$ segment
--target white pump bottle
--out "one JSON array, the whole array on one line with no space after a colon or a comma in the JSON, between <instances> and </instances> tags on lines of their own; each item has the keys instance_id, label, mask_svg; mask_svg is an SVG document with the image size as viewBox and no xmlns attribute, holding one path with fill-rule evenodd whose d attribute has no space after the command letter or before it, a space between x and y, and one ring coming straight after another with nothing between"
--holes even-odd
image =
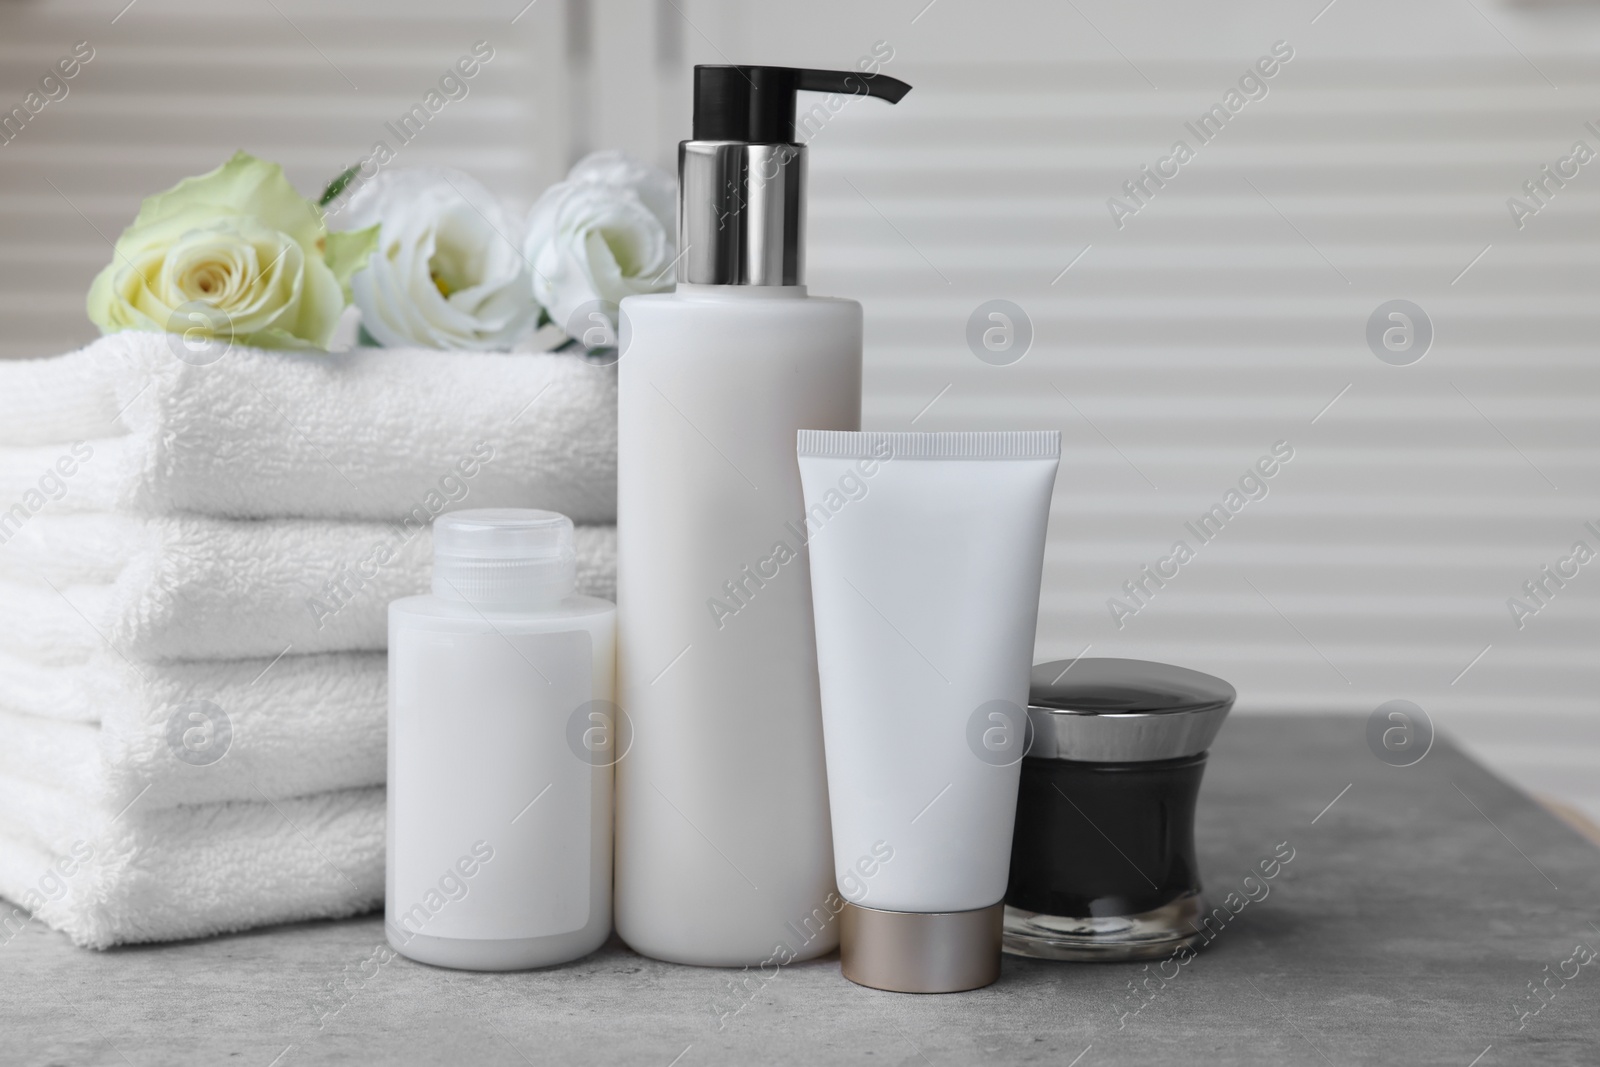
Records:
<instances>
[{"instance_id":1,"label":"white pump bottle","mask_svg":"<svg viewBox=\"0 0 1600 1067\"><path fill-rule=\"evenodd\" d=\"M623 302L619 372L619 701L632 723L632 743L617 765L616 925L621 938L643 955L691 965L748 966L810 958L835 948L842 902L835 892L802 493L794 449L798 429L859 429L863 313L855 301L810 296L803 283L805 148L794 142L795 91L810 90L899 100L911 87L885 76L771 67L696 67L694 137L680 144L680 281L675 293L631 297Z\"/></svg>"}]
</instances>

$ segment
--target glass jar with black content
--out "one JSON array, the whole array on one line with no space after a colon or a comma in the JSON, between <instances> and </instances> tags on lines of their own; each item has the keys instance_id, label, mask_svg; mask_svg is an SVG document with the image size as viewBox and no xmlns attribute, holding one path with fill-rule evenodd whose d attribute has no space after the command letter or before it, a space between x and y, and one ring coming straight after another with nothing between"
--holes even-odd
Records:
<instances>
[{"instance_id":1,"label":"glass jar with black content","mask_svg":"<svg viewBox=\"0 0 1600 1067\"><path fill-rule=\"evenodd\" d=\"M1032 736L1022 766L1004 921L1004 950L1011 954L1051 959L1109 961L1155 958L1200 941L1201 886L1194 844L1194 816L1208 750L1235 699L1235 688L1218 678L1184 668L1137 659L1078 659L1034 666L1028 713Z\"/></svg>"}]
</instances>

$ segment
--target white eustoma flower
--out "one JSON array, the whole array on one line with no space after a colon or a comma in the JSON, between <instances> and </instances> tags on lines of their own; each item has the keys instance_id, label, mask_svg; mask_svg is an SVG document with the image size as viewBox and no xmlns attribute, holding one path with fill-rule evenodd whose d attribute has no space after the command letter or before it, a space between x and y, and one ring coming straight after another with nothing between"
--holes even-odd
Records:
<instances>
[{"instance_id":1,"label":"white eustoma flower","mask_svg":"<svg viewBox=\"0 0 1600 1067\"><path fill-rule=\"evenodd\" d=\"M625 296L667 290L674 286L676 183L669 175L619 151L594 152L576 165L565 180L550 187L533 207L525 250L532 272L532 292L554 322L571 335L581 337L593 321L589 316L597 304L618 304Z\"/></svg>"},{"instance_id":2,"label":"white eustoma flower","mask_svg":"<svg viewBox=\"0 0 1600 1067\"><path fill-rule=\"evenodd\" d=\"M528 268L516 244L518 224L493 195L467 174L440 168L382 171L358 190L335 220L342 229L381 225L378 246L366 267L351 278L353 298L367 333L385 347L418 346L442 349L509 350L532 325L539 310L530 292Z\"/></svg>"}]
</instances>

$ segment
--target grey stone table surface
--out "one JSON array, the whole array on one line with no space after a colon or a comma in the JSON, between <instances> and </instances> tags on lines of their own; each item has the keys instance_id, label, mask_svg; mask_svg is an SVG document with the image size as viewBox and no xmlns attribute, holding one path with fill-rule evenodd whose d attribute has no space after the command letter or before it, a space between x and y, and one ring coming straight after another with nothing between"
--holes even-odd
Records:
<instances>
[{"instance_id":1,"label":"grey stone table surface","mask_svg":"<svg viewBox=\"0 0 1600 1067\"><path fill-rule=\"evenodd\" d=\"M614 1064L618 1065L801 1064L943 1065L1029 1063L1084 1067L1118 1064L1437 1064L1446 1067L1600 1063L1600 960L1582 965L1577 946L1600 948L1600 850L1442 739L1413 767L1389 767L1369 750L1361 717L1238 717L1223 729L1202 792L1198 836L1207 896L1216 903L1234 890L1236 913L1197 958L1184 964L1066 964L1006 958L1000 982L979 992L910 997L860 988L840 977L836 956L767 973L676 967L636 956L617 941L571 966L514 974L476 974L435 969L407 961L371 962L384 937L378 917L296 925L179 944L90 952L35 924L0 949L0 1064L230 1064L284 1067L308 1063ZM1270 881L1245 882L1264 858L1293 854Z\"/></svg>"}]
</instances>

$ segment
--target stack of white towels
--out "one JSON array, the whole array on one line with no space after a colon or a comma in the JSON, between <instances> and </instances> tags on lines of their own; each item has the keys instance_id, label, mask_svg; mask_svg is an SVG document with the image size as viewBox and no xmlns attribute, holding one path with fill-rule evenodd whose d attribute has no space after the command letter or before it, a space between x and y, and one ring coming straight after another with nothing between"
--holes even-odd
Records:
<instances>
[{"instance_id":1,"label":"stack of white towels","mask_svg":"<svg viewBox=\"0 0 1600 1067\"><path fill-rule=\"evenodd\" d=\"M36 917L89 947L200 936L281 921L355 914L379 904L383 890L387 602L428 589L431 517L454 508L516 506L561 510L578 524L579 588L594 595L615 596L615 371L570 355L498 355L389 350L307 355L187 344L178 336L123 332L64 357L0 364L0 897L0 944Z\"/></svg>"}]
</instances>

